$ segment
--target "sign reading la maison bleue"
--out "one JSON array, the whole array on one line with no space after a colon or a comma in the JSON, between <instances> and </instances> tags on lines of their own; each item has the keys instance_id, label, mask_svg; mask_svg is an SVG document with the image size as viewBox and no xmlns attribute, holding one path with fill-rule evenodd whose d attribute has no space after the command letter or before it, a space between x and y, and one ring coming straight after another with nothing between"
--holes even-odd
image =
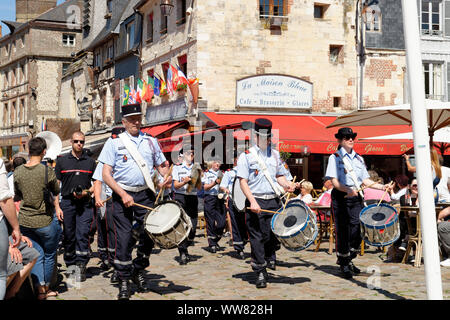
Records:
<instances>
[{"instance_id":1,"label":"sign reading la maison bleue","mask_svg":"<svg viewBox=\"0 0 450 320\"><path fill-rule=\"evenodd\" d=\"M307 109L312 107L312 83L299 78L285 75L266 74L244 78L237 81L236 101L236 105L240 107L275 108L286 109L284 108L303 109Z\"/></svg>"}]
</instances>

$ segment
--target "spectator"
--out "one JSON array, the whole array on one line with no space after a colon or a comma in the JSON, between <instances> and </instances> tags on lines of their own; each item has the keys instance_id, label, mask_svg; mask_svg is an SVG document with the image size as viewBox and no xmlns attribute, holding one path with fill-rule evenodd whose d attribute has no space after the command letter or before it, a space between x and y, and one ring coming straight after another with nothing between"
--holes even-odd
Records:
<instances>
[{"instance_id":1,"label":"spectator","mask_svg":"<svg viewBox=\"0 0 450 320\"><path fill-rule=\"evenodd\" d=\"M41 254L31 272L34 285L38 294L38 299L44 300L49 296L54 296L59 293L48 290L54 267L56 253L61 231L58 221L54 217L54 210L60 213L59 199L56 195L61 191L53 169L42 164L41 162L45 154L47 146L45 140L39 137L35 137L29 141L29 161L15 170L14 177L14 184L15 192L22 200L21 207L19 213L19 221L21 230L24 235L31 239L33 247ZM55 196L53 201L54 209L50 200L43 195L46 188ZM46 174L48 178L48 182L45 186L45 178Z\"/></svg>"},{"instance_id":2,"label":"spectator","mask_svg":"<svg viewBox=\"0 0 450 320\"><path fill-rule=\"evenodd\" d=\"M308 181L305 181L301 183L300 188L300 194L296 197L292 199L298 199L302 200L305 204L310 204L314 201L313 200L311 193L313 189L313 185L312 183Z\"/></svg>"},{"instance_id":3,"label":"spectator","mask_svg":"<svg viewBox=\"0 0 450 320\"><path fill-rule=\"evenodd\" d=\"M39 253L36 249L32 248L32 243L30 239L22 235L22 241L16 249L10 245L9 249L8 262L8 272L7 287L6 292L5 299L9 299L14 298L19 291L24 281L28 277L32 270L39 256Z\"/></svg>"},{"instance_id":4,"label":"spectator","mask_svg":"<svg viewBox=\"0 0 450 320\"><path fill-rule=\"evenodd\" d=\"M21 234L12 197L13 196L9 189L6 175L7 175L6 169L3 160L0 159L0 300L4 299L6 288L8 252L9 245L8 234L8 228L7 221L12 230L13 247L17 247L21 241Z\"/></svg>"},{"instance_id":5,"label":"spectator","mask_svg":"<svg viewBox=\"0 0 450 320\"><path fill-rule=\"evenodd\" d=\"M450 216L450 207L447 207L439 212L437 221L438 225L437 224L439 242L440 242L444 259L440 264L445 267L450 267L450 220L449 222Z\"/></svg>"},{"instance_id":6,"label":"spectator","mask_svg":"<svg viewBox=\"0 0 450 320\"><path fill-rule=\"evenodd\" d=\"M405 175L397 175L394 180L394 185L389 190L391 200L395 201L399 201L402 196L406 194L408 187L408 177ZM393 191L396 190L396 192Z\"/></svg>"},{"instance_id":7,"label":"spectator","mask_svg":"<svg viewBox=\"0 0 450 320\"><path fill-rule=\"evenodd\" d=\"M445 203L449 203L450 201L450 194L449 190L450 186L450 168L443 166L441 166L441 171L442 175L440 181L437 185L436 187L438 191L438 202Z\"/></svg>"},{"instance_id":8,"label":"spectator","mask_svg":"<svg viewBox=\"0 0 450 320\"><path fill-rule=\"evenodd\" d=\"M364 198L367 204L371 205L369 204L377 203L382 199L383 202L391 202L391 199L388 193L382 190L375 189L370 187L365 188L363 192L364 194ZM368 172L371 180L377 183L384 184L384 182L383 178L379 176L377 172L373 170L369 170Z\"/></svg>"},{"instance_id":9,"label":"spectator","mask_svg":"<svg viewBox=\"0 0 450 320\"><path fill-rule=\"evenodd\" d=\"M11 164L12 164L12 166L11 170L8 174L7 176L8 178L8 183L11 191L14 195L14 170L21 165L25 164L26 163L26 159L24 157L18 156L14 158Z\"/></svg>"},{"instance_id":10,"label":"spectator","mask_svg":"<svg viewBox=\"0 0 450 320\"><path fill-rule=\"evenodd\" d=\"M325 192L322 192L322 193L314 203L319 205L326 206L330 206L331 204L331 192L333 188L333 183L332 185L331 179L325 178L324 184L322 190Z\"/></svg>"},{"instance_id":11,"label":"spectator","mask_svg":"<svg viewBox=\"0 0 450 320\"><path fill-rule=\"evenodd\" d=\"M413 179L405 194L401 196L399 200L401 206L414 206L418 204L418 189L417 180ZM400 231L400 236L398 240L393 245L402 251L406 251L407 245L407 233L408 231L406 219L404 211L400 211L399 217ZM415 218L410 220L411 225L415 228ZM411 217L415 217L415 212L411 211L408 215Z\"/></svg>"}]
</instances>

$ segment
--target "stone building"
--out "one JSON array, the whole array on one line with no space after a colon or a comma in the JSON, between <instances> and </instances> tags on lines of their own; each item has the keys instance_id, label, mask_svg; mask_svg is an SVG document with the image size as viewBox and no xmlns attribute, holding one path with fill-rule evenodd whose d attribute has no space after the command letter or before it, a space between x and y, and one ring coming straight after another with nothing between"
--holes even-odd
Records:
<instances>
[{"instance_id":1,"label":"stone building","mask_svg":"<svg viewBox=\"0 0 450 320\"><path fill-rule=\"evenodd\" d=\"M4 157L10 158L14 153L24 150L30 133L35 133L40 131L52 122L47 119L55 119L59 109L58 100L62 74L70 64L73 54L81 48L81 28L79 23L80 7L81 0L69 0L56 7L56 1L34 1L16 0L16 21L2 21L10 28L10 33L0 38L0 116L2 120L0 143Z\"/></svg>"}]
</instances>

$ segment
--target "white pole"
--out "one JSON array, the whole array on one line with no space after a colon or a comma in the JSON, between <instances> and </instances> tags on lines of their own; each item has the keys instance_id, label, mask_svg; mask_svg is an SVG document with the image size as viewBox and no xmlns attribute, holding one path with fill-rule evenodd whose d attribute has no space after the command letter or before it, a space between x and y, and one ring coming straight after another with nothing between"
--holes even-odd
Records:
<instances>
[{"instance_id":1,"label":"white pole","mask_svg":"<svg viewBox=\"0 0 450 320\"><path fill-rule=\"evenodd\" d=\"M424 260L427 294L428 300L443 300L441 273L439 259L436 218L431 175L431 167L429 138L427 124L427 116L425 106L425 96L424 79L422 71L422 66L418 20L418 10L416 1L406 0L402 0L402 7L407 64L407 69L409 86L412 124L414 143L414 150L416 158L416 171L418 183L418 193L420 212L420 220L422 232Z\"/></svg>"}]
</instances>

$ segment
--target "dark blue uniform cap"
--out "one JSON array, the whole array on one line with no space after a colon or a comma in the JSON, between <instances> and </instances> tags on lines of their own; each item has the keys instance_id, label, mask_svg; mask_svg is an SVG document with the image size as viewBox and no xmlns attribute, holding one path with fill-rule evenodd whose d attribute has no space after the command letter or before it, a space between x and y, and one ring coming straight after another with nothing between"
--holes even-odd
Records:
<instances>
[{"instance_id":1,"label":"dark blue uniform cap","mask_svg":"<svg viewBox=\"0 0 450 320\"><path fill-rule=\"evenodd\" d=\"M271 130L272 126L272 122L268 119L264 118L259 118L255 120L255 121L254 127L255 133L261 136L265 136L267 137L272 136Z\"/></svg>"},{"instance_id":2,"label":"dark blue uniform cap","mask_svg":"<svg viewBox=\"0 0 450 320\"><path fill-rule=\"evenodd\" d=\"M138 104L133 104L123 105L122 108L122 117L126 117L134 115L142 115L141 104L137 103Z\"/></svg>"}]
</instances>

